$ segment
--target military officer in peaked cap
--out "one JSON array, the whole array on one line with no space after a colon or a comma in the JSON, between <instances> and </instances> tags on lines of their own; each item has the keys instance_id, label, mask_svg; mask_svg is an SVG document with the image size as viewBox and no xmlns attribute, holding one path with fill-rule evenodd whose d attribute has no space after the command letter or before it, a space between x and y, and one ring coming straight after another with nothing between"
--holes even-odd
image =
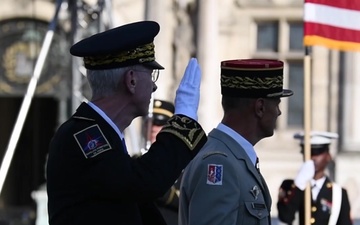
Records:
<instances>
[{"instance_id":1,"label":"military officer in peaked cap","mask_svg":"<svg viewBox=\"0 0 360 225\"><path fill-rule=\"evenodd\" d=\"M166 224L159 211L155 206L154 201L165 193L177 179L183 169L205 143L207 138L197 119L197 110L199 102L201 71L196 59L190 60L176 93L175 102L175 113L161 130L147 153L137 158L131 158L127 152L126 145L123 139L125 130L135 117L147 115L152 92L156 90L156 81L162 66L155 61L155 53L153 41L159 30L159 25L152 21L142 21L121 26L89 37L73 45L70 50L70 54L83 58L87 73L87 78L92 90L92 96L90 101L82 103L71 117L58 128L50 144L47 168L47 184L49 225L91 225L124 224L129 225Z\"/></svg>"},{"instance_id":2,"label":"military officer in peaked cap","mask_svg":"<svg viewBox=\"0 0 360 225\"><path fill-rule=\"evenodd\" d=\"M152 128L151 130L150 137L151 142L155 142L156 136L161 129L173 115L175 108L174 109L174 104L168 101L158 99L154 99L153 108Z\"/></svg>"},{"instance_id":3,"label":"military officer in peaked cap","mask_svg":"<svg viewBox=\"0 0 360 225\"><path fill-rule=\"evenodd\" d=\"M149 150L149 144L153 143L156 139L156 135L159 133L162 128L168 121L173 115L175 109L174 104L168 101L158 99L154 99L151 105L152 105L151 116L149 111L148 115L142 118L142 132L141 149L135 149L135 152L128 153L135 157L137 157L145 153Z\"/></svg>"},{"instance_id":4,"label":"military officer in peaked cap","mask_svg":"<svg viewBox=\"0 0 360 225\"><path fill-rule=\"evenodd\" d=\"M311 184L311 216L310 221L312 225L351 225L352 221L350 217L350 205L346 190L330 180L326 173L327 165L332 161L329 149L332 139L338 139L338 133L314 131L310 133L311 159L303 163L295 179L294 180L288 179L284 180L281 185L279 191L279 196L277 206L279 220L287 224L292 224L295 219L295 213L299 211L299 225L303 225L305 220L304 209L304 191L308 182ZM296 133L293 138L300 140L301 152L303 154L304 146L304 133Z\"/></svg>"},{"instance_id":5,"label":"military officer in peaked cap","mask_svg":"<svg viewBox=\"0 0 360 225\"><path fill-rule=\"evenodd\" d=\"M291 96L294 92L283 88L283 62L278 60L258 59L242 59L238 60L221 61L221 84L222 104L224 115L218 126L209 133L207 142L200 152L189 164L184 171L180 189L180 196L179 219L180 225L220 225L227 224L248 225L252 224L265 225L271 224L270 212L271 206L271 197L265 181L260 172L256 152L254 148L255 144L262 139L273 135L277 119L281 113L279 106L281 98Z\"/></svg>"}]
</instances>

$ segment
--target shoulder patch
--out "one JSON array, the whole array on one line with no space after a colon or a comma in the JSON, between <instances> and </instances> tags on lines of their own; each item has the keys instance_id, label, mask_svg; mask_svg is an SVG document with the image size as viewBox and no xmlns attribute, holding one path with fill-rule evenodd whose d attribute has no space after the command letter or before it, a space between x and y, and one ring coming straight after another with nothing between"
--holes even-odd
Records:
<instances>
[{"instance_id":1,"label":"shoulder patch","mask_svg":"<svg viewBox=\"0 0 360 225\"><path fill-rule=\"evenodd\" d=\"M211 151L213 152L209 152L203 155L202 158L203 159L204 159L212 155L214 155L219 154L224 156L227 157L227 154L223 152L219 151Z\"/></svg>"},{"instance_id":2,"label":"shoulder patch","mask_svg":"<svg viewBox=\"0 0 360 225\"><path fill-rule=\"evenodd\" d=\"M206 183L210 185L222 185L223 175L223 165L219 164L208 164L207 175L207 181Z\"/></svg>"},{"instance_id":3,"label":"shoulder patch","mask_svg":"<svg viewBox=\"0 0 360 225\"><path fill-rule=\"evenodd\" d=\"M112 149L108 141L101 130L99 126L97 125L98 124L91 126L84 129L74 134L74 137L78 144L86 159L87 158L92 158L108 150Z\"/></svg>"}]
</instances>

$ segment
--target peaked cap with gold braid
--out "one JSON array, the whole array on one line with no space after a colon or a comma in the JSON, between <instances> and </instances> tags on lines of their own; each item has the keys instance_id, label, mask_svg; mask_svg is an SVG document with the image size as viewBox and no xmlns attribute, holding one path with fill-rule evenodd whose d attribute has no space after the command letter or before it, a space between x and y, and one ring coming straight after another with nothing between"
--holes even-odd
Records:
<instances>
[{"instance_id":1,"label":"peaked cap with gold braid","mask_svg":"<svg viewBox=\"0 0 360 225\"><path fill-rule=\"evenodd\" d=\"M153 124L161 126L166 124L167 121L173 116L175 109L174 104L168 101L158 99L154 99L153 110Z\"/></svg>"},{"instance_id":2,"label":"peaked cap with gold braid","mask_svg":"<svg viewBox=\"0 0 360 225\"><path fill-rule=\"evenodd\" d=\"M221 92L223 96L254 98L263 98L286 97L293 95L293 91L285 89L283 89L283 62L278 60L258 59L237 59L235 60L221 61Z\"/></svg>"},{"instance_id":3,"label":"peaked cap with gold braid","mask_svg":"<svg viewBox=\"0 0 360 225\"><path fill-rule=\"evenodd\" d=\"M153 21L142 21L124 25L93 35L78 42L71 47L70 52L72 55L84 58L84 64L87 69L95 70L116 68L129 66L139 64L146 66L152 69L165 69L160 64L155 61L155 47L153 41L160 29L159 24Z\"/></svg>"}]
</instances>

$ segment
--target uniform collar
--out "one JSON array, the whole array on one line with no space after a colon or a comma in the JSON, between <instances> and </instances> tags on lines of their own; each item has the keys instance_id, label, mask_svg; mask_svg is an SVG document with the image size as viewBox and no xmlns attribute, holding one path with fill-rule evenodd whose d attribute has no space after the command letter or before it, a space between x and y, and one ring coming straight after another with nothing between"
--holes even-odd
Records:
<instances>
[{"instance_id":1,"label":"uniform collar","mask_svg":"<svg viewBox=\"0 0 360 225\"><path fill-rule=\"evenodd\" d=\"M321 178L317 180L312 179L311 182L311 183L312 188L315 184L317 188L321 188L323 185L326 179L325 175L324 177Z\"/></svg>"},{"instance_id":2,"label":"uniform collar","mask_svg":"<svg viewBox=\"0 0 360 225\"><path fill-rule=\"evenodd\" d=\"M246 140L246 139L229 127L222 123L221 123L215 128L225 133L235 140L245 151L248 156L254 165L256 164L256 162L257 156L252 144Z\"/></svg>"},{"instance_id":3,"label":"uniform collar","mask_svg":"<svg viewBox=\"0 0 360 225\"><path fill-rule=\"evenodd\" d=\"M101 116L104 120L108 122L110 126L114 129L119 136L122 141L124 139L124 135L114 123L105 113L103 110L102 110L97 106L93 103L89 101L89 102L86 103Z\"/></svg>"}]
</instances>

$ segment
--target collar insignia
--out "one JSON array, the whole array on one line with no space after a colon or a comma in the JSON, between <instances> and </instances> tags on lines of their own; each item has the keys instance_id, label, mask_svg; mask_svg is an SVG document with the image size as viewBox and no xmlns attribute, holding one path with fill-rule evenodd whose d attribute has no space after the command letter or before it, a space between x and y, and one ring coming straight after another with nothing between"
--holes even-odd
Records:
<instances>
[{"instance_id":1,"label":"collar insignia","mask_svg":"<svg viewBox=\"0 0 360 225\"><path fill-rule=\"evenodd\" d=\"M257 198L261 191L257 185L255 185L250 191L252 195L253 195L255 200L257 200Z\"/></svg>"}]
</instances>

